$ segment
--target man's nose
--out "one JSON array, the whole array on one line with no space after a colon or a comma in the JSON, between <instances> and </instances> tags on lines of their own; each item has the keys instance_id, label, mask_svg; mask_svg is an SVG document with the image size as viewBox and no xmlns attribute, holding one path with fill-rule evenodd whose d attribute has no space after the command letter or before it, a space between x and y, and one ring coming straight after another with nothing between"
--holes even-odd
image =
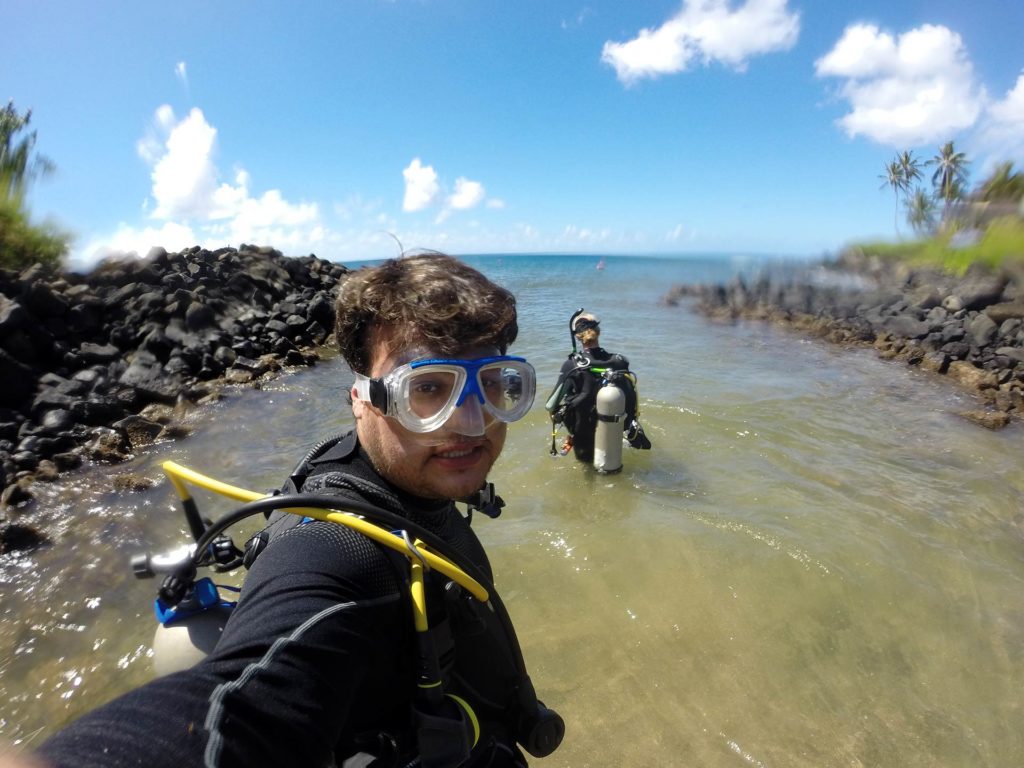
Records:
<instances>
[{"instance_id":1,"label":"man's nose","mask_svg":"<svg viewBox=\"0 0 1024 768\"><path fill-rule=\"evenodd\" d=\"M479 436L484 434L486 426L484 413L478 398L471 394L465 400L461 406L457 407L444 426L449 430L467 436Z\"/></svg>"}]
</instances>

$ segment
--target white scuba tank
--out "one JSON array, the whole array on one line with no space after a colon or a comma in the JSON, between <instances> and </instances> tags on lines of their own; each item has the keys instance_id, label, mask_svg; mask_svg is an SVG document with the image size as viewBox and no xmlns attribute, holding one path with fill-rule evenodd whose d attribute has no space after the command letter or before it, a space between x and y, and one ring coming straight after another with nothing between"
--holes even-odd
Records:
<instances>
[{"instance_id":1,"label":"white scuba tank","mask_svg":"<svg viewBox=\"0 0 1024 768\"><path fill-rule=\"evenodd\" d=\"M159 677L191 667L200 661L211 652L219 639L230 613L228 609L216 606L167 625L158 624L153 641L153 660L154 670Z\"/></svg>"},{"instance_id":2,"label":"white scuba tank","mask_svg":"<svg viewBox=\"0 0 1024 768\"><path fill-rule=\"evenodd\" d=\"M596 470L601 473L613 473L622 470L622 448L626 401L625 393L611 381L606 381L598 391L596 399L597 423L595 433L593 464Z\"/></svg>"}]
</instances>

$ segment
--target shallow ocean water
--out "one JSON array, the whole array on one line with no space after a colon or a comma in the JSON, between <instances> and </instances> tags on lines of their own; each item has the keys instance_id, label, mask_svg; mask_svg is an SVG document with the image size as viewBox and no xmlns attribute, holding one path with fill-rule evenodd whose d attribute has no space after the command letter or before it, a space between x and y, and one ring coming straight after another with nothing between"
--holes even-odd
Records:
<instances>
[{"instance_id":1,"label":"shallow ocean water","mask_svg":"<svg viewBox=\"0 0 1024 768\"><path fill-rule=\"evenodd\" d=\"M518 294L522 326L515 350L538 368L539 399L529 416L514 426L492 478L508 505L501 518L473 523L490 555L540 697L567 720L567 740L543 766L1009 766L1024 760L1024 426L989 432L955 415L975 402L947 382L862 350L844 350L760 323L720 324L658 301L673 283L718 280L759 267L754 259L662 259L611 257L596 271L597 256L505 257L468 259ZM0 562L0 740L30 747L68 719L151 676L152 601L158 583L133 579L127 560L140 550L165 550L187 540L187 530L158 464L170 458L226 481L259 490L275 488L310 445L351 423L343 397L350 378L336 357L253 390L238 390L200 415L189 438L154 446L125 466L94 466L44 491L27 518L56 531L54 546ZM601 316L603 345L628 356L640 380L641 417L655 449L626 452L623 472L604 477L566 457L550 457L550 428L542 403L569 348L568 318L581 305ZM128 470L160 481L151 490L121 495L110 490L113 477ZM204 512L216 517L231 503L199 496Z\"/></svg>"}]
</instances>

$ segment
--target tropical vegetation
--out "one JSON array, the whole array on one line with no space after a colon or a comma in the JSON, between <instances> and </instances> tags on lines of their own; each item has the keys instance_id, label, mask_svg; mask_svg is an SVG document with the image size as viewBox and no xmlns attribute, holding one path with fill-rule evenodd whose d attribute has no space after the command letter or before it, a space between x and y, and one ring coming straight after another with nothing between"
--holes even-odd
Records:
<instances>
[{"instance_id":1,"label":"tropical vegetation","mask_svg":"<svg viewBox=\"0 0 1024 768\"><path fill-rule=\"evenodd\" d=\"M31 182L53 171L53 162L35 152L36 132L27 130L31 119L31 109L20 115L12 100L0 112L0 268L22 269L36 263L51 267L58 266L67 251L67 236L47 224L37 225L32 224L26 201L26 194Z\"/></svg>"},{"instance_id":2,"label":"tropical vegetation","mask_svg":"<svg viewBox=\"0 0 1024 768\"><path fill-rule=\"evenodd\" d=\"M860 244L862 250L875 255L940 266L955 272L963 272L974 262L996 268L1010 262L1024 264L1024 174L1014 171L1012 162L1002 162L972 190L968 190L968 167L970 163L965 154L956 149L953 141L947 141L933 157L923 162L908 151L901 152L884 165L882 189L891 188L896 198L897 212L902 196L905 218L920 239L890 243ZM930 168L930 191L915 183L924 178L925 168ZM899 238L898 217L896 231Z\"/></svg>"}]
</instances>

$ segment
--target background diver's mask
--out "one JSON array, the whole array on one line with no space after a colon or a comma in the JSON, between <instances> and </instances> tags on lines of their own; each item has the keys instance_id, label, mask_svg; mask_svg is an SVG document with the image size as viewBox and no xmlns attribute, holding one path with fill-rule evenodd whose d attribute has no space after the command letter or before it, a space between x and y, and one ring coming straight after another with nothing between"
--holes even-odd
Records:
<instances>
[{"instance_id":1,"label":"background diver's mask","mask_svg":"<svg viewBox=\"0 0 1024 768\"><path fill-rule=\"evenodd\" d=\"M387 416L395 419L410 432L421 434L432 432L447 424L449 431L470 437L481 436L497 421L509 423L519 420L529 411L534 399L536 386L534 369L524 358L510 356L494 356L470 360L450 359L424 359L401 365L382 377L371 378L356 373L355 391L358 398L369 402Z\"/></svg>"}]
</instances>

